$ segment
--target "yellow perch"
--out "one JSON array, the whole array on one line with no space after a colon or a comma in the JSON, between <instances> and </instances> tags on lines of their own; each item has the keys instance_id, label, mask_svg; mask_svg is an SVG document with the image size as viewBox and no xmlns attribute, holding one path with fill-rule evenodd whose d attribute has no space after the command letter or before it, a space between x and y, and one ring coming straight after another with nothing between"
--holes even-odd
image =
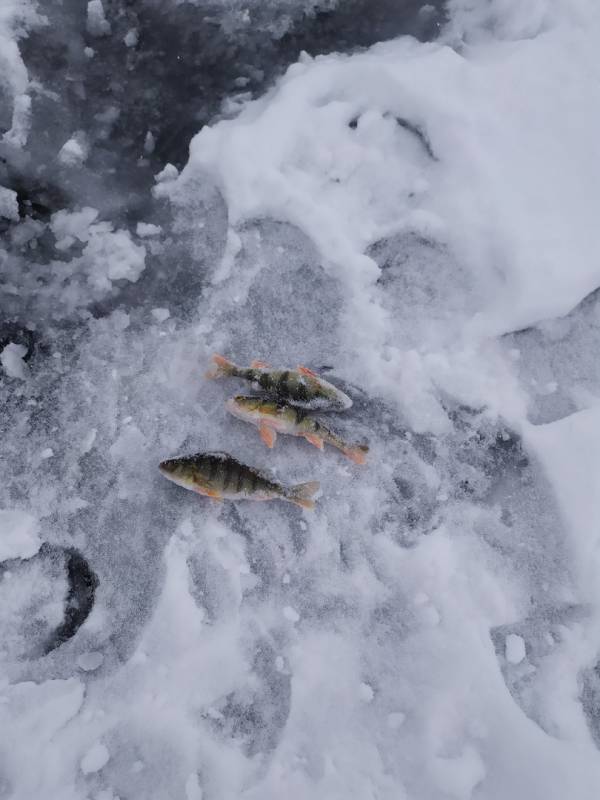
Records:
<instances>
[{"instance_id":1,"label":"yellow perch","mask_svg":"<svg viewBox=\"0 0 600 800\"><path fill-rule=\"evenodd\" d=\"M346 410L352 406L352 400L342 391L307 368L300 366L292 370L273 369L263 362L253 361L249 368L239 367L219 354L212 357L215 367L206 374L208 378L237 377L250 381L256 389L260 390L282 402L309 410Z\"/></svg>"},{"instance_id":2,"label":"yellow perch","mask_svg":"<svg viewBox=\"0 0 600 800\"><path fill-rule=\"evenodd\" d=\"M278 433L304 437L308 441L323 451L325 442L337 448L358 465L366 462L367 445L348 444L325 426L302 410L291 406L257 397L237 396L226 402L226 408L234 416L257 426L261 437L269 448L273 448Z\"/></svg>"},{"instance_id":3,"label":"yellow perch","mask_svg":"<svg viewBox=\"0 0 600 800\"><path fill-rule=\"evenodd\" d=\"M241 463L231 455L221 452L208 452L165 460L159 464L159 469L166 478L187 489L217 500L228 499L233 500L244 499L264 501L278 499L282 499L308 509L314 509L315 503L311 498L319 489L319 482L308 482L289 487L280 484L259 470Z\"/></svg>"}]
</instances>

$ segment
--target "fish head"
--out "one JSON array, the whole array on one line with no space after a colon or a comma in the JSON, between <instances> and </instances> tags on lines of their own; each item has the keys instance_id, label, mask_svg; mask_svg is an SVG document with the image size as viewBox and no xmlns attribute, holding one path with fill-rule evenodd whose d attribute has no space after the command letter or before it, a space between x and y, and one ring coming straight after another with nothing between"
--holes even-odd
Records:
<instances>
[{"instance_id":1,"label":"fish head","mask_svg":"<svg viewBox=\"0 0 600 800\"><path fill-rule=\"evenodd\" d=\"M264 398L249 396L236 396L226 401L226 409L233 415L242 419L255 419L260 417L262 412L262 408L265 404Z\"/></svg>"},{"instance_id":2,"label":"fish head","mask_svg":"<svg viewBox=\"0 0 600 800\"><path fill-rule=\"evenodd\" d=\"M196 488L197 484L197 478L196 473L190 460L185 458L172 458L161 462L159 465L159 470L163 476L175 483L185 488L192 489Z\"/></svg>"}]
</instances>

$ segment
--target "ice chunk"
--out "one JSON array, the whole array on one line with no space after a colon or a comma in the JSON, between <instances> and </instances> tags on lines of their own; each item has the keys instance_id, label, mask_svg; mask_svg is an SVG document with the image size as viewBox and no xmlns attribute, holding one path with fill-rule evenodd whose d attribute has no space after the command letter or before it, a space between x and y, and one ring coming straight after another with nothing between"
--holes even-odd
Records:
<instances>
[{"instance_id":1,"label":"ice chunk","mask_svg":"<svg viewBox=\"0 0 600 800\"><path fill-rule=\"evenodd\" d=\"M154 236L158 235L162 232L162 228L160 226L149 223L139 222L136 227L136 232L138 236L142 238Z\"/></svg>"},{"instance_id":2,"label":"ice chunk","mask_svg":"<svg viewBox=\"0 0 600 800\"><path fill-rule=\"evenodd\" d=\"M101 37L110 34L111 30L110 24L106 19L104 10L102 0L90 0L87 5L87 21L86 25L88 33L92 36L97 37Z\"/></svg>"},{"instance_id":3,"label":"ice chunk","mask_svg":"<svg viewBox=\"0 0 600 800\"><path fill-rule=\"evenodd\" d=\"M176 167L172 164L168 163L160 172L155 175L155 181L158 183L168 182L176 180L179 176L179 172Z\"/></svg>"},{"instance_id":4,"label":"ice chunk","mask_svg":"<svg viewBox=\"0 0 600 800\"><path fill-rule=\"evenodd\" d=\"M506 637L505 644L505 655L508 662L515 665L520 663L524 660L526 653L525 642L521 636L514 634L510 634Z\"/></svg>"},{"instance_id":5,"label":"ice chunk","mask_svg":"<svg viewBox=\"0 0 600 800\"><path fill-rule=\"evenodd\" d=\"M42 543L39 534L39 524L37 519L30 514L21 510L0 509L0 561L16 558L26 559L32 557L39 549Z\"/></svg>"},{"instance_id":6,"label":"ice chunk","mask_svg":"<svg viewBox=\"0 0 600 800\"><path fill-rule=\"evenodd\" d=\"M89 151L89 146L86 137L82 132L78 132L67 141L61 148L58 154L58 160L63 164L67 166L79 166L84 163L87 158Z\"/></svg>"},{"instance_id":7,"label":"ice chunk","mask_svg":"<svg viewBox=\"0 0 600 800\"><path fill-rule=\"evenodd\" d=\"M135 47L138 42L138 33L137 29L133 28L128 31L123 40L127 47Z\"/></svg>"},{"instance_id":8,"label":"ice chunk","mask_svg":"<svg viewBox=\"0 0 600 800\"><path fill-rule=\"evenodd\" d=\"M19 219L19 215L17 197L17 193L7 188L0 186L0 217L16 221Z\"/></svg>"},{"instance_id":9,"label":"ice chunk","mask_svg":"<svg viewBox=\"0 0 600 800\"><path fill-rule=\"evenodd\" d=\"M124 230L110 231L92 229L91 234L83 254L90 267L88 280L93 285L100 289L110 288L110 282L124 279L135 283L145 268L146 251L144 247L135 243L129 232Z\"/></svg>"},{"instance_id":10,"label":"ice chunk","mask_svg":"<svg viewBox=\"0 0 600 800\"><path fill-rule=\"evenodd\" d=\"M91 774L99 771L108 763L110 756L108 749L104 744L98 742L91 747L89 751L85 754L80 763L81 771L85 774Z\"/></svg>"},{"instance_id":11,"label":"ice chunk","mask_svg":"<svg viewBox=\"0 0 600 800\"><path fill-rule=\"evenodd\" d=\"M163 322L170 317L170 311L165 308L154 308L151 313L154 318L159 322Z\"/></svg>"},{"instance_id":12,"label":"ice chunk","mask_svg":"<svg viewBox=\"0 0 600 800\"><path fill-rule=\"evenodd\" d=\"M80 668L85 671L94 671L100 667L104 660L103 654L99 652L88 652L80 655L77 660L77 663Z\"/></svg>"},{"instance_id":13,"label":"ice chunk","mask_svg":"<svg viewBox=\"0 0 600 800\"><path fill-rule=\"evenodd\" d=\"M27 353L27 347L20 344L9 342L4 348L0 354L0 362L6 374L10 377L25 380L28 374L28 369L26 363L22 360Z\"/></svg>"}]
</instances>

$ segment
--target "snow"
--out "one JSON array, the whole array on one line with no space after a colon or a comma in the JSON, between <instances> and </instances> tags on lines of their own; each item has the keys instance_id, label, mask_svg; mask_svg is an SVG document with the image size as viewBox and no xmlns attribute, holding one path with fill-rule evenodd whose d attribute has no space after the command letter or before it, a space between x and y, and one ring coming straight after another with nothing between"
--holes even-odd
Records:
<instances>
[{"instance_id":1,"label":"snow","mask_svg":"<svg viewBox=\"0 0 600 800\"><path fill-rule=\"evenodd\" d=\"M164 17L142 17L132 7L106 20L113 5L92 0L81 25L68 34L73 95L89 87L80 74L123 80L122 97L132 99L127 78L150 65L145 42L155 36L167 55L160 69L180 68L196 130L186 164L165 163L165 130L148 111L162 89L148 82L148 105L114 99L88 112L96 128L72 115L44 141L48 98L31 86L29 72L44 83L43 57L25 68L18 45L38 16L24 2L0 9L0 57L7 70L4 130L25 143L14 126L19 103L31 153L1 173L2 185L12 186L16 165L44 185L26 219L17 216L13 189L4 194L1 292L8 310L0 328L0 794L16 798L344 798L344 800L595 800L600 782L600 288L597 187L600 13L592 0L449 0L450 21L435 43L404 37L348 53L301 57L262 96L238 66L206 125L195 115L202 92L188 47L197 48L196 30L159 26L206 15L204 3L169 4ZM227 415L223 401L246 386L241 381L205 381L211 353L321 370L354 398L353 408L326 421L349 440L370 442L368 465L282 435L270 452L253 429ZM289 483L320 480L321 490L312 515L283 503L214 503L161 480L156 464L167 455L221 448ZM235 42L275 5L229 3L216 23ZM282 37L299 15L309 19L328 4L277 4ZM55 157L86 128L87 158L68 166ZM131 173L121 175L108 156L124 140ZM174 111L170 139L186 138ZM93 61L85 37L99 37Z\"/></svg>"},{"instance_id":2,"label":"snow","mask_svg":"<svg viewBox=\"0 0 600 800\"><path fill-rule=\"evenodd\" d=\"M0 509L0 561L17 558L27 559L34 555L39 549L41 545L41 540L39 536L39 524L36 518L26 512L12 509Z\"/></svg>"}]
</instances>

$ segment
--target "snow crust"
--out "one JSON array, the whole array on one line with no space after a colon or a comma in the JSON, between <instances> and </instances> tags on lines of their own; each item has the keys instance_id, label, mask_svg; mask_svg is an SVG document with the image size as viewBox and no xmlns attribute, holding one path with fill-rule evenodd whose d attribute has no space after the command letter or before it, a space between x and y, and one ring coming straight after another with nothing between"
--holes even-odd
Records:
<instances>
[{"instance_id":1,"label":"snow crust","mask_svg":"<svg viewBox=\"0 0 600 800\"><path fill-rule=\"evenodd\" d=\"M600 485L600 309L598 248L599 11L592 1L450 0L448 26L436 44L400 38L355 54L300 58L265 96L197 132L184 170L165 164L137 219L111 216L111 203L83 199L39 218L17 219L8 194L2 282L7 297L27 297L27 322L2 338L0 530L0 731L0 795L16 798L138 798L462 800L595 800L600 782ZM223 402L240 384L204 381L201 375L215 350L245 363L257 357L278 365L316 367L353 396L353 409L327 421L348 438L371 444L366 468L284 437L268 452L253 429L227 416ZM289 482L317 479L323 488L313 515L277 503L215 505L162 480L156 466L166 455L223 448ZM6 82L15 103L31 89L18 50L18 37L38 19L29 5L10 3L0 11L0 54L11 65ZM94 0L87 5L87 32L102 48L112 33L111 5ZM247 25L251 12L234 2L227 17L235 31ZM126 18L116 40L133 51L143 38L122 42L133 23ZM48 263L35 257L42 245L53 254Z\"/></svg>"}]
</instances>

